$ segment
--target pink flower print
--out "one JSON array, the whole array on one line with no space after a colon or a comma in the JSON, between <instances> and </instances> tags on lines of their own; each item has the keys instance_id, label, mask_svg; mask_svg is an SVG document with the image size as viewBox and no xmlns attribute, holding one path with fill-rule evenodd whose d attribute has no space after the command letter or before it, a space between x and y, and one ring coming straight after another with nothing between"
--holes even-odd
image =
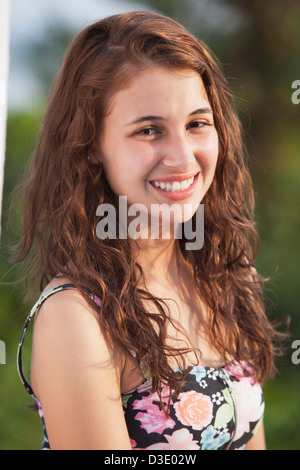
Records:
<instances>
[{"instance_id":1,"label":"pink flower print","mask_svg":"<svg viewBox=\"0 0 300 470\"><path fill-rule=\"evenodd\" d=\"M135 400L132 406L133 410L143 410L134 417L141 422L141 427L149 433L155 432L160 434L167 428L171 429L175 426L175 422L170 418L165 416L164 411L160 409L160 407L153 402L155 401L159 402L159 398L157 393L154 393L142 398L141 400ZM163 402L167 403L169 394L169 387L165 387L162 392L162 398Z\"/></svg>"},{"instance_id":2,"label":"pink flower print","mask_svg":"<svg viewBox=\"0 0 300 470\"><path fill-rule=\"evenodd\" d=\"M102 303L100 299L98 299L100 298L92 294L89 294L89 296L95 303L98 307L101 307L101 303Z\"/></svg>"},{"instance_id":3,"label":"pink flower print","mask_svg":"<svg viewBox=\"0 0 300 470\"><path fill-rule=\"evenodd\" d=\"M250 423L257 421L263 416L264 410L264 403L262 399L262 391L261 386L256 382L253 386L250 378L245 377L237 382L232 382L232 387L235 399L237 415L237 424L235 438L236 441L245 433L250 432Z\"/></svg>"},{"instance_id":4,"label":"pink flower print","mask_svg":"<svg viewBox=\"0 0 300 470\"><path fill-rule=\"evenodd\" d=\"M147 405L147 412L140 412L134 417L141 422L141 427L146 430L148 434L155 432L156 433L162 434L164 430L168 428L171 429L177 424L170 418L167 418L162 410L156 405L152 403L151 406Z\"/></svg>"},{"instance_id":5,"label":"pink flower print","mask_svg":"<svg viewBox=\"0 0 300 470\"><path fill-rule=\"evenodd\" d=\"M253 367L252 367L245 361L233 361L225 367L225 369L230 375L236 379L240 380L244 378L245 378L245 374L247 373L247 376L251 375L251 382L253 385L256 381L254 376L253 378Z\"/></svg>"},{"instance_id":6,"label":"pink flower print","mask_svg":"<svg viewBox=\"0 0 300 470\"><path fill-rule=\"evenodd\" d=\"M38 400L36 400L36 403L38 407L38 413L41 419L42 418L44 417L43 412L42 406L40 401Z\"/></svg>"},{"instance_id":7,"label":"pink flower print","mask_svg":"<svg viewBox=\"0 0 300 470\"><path fill-rule=\"evenodd\" d=\"M185 425L190 426L195 430L201 430L210 424L212 420L213 415L212 413L213 409L213 405L211 401L210 397L194 391L190 391L185 393L181 393L178 398L179 400L174 406L177 418Z\"/></svg>"},{"instance_id":8,"label":"pink flower print","mask_svg":"<svg viewBox=\"0 0 300 470\"><path fill-rule=\"evenodd\" d=\"M146 381L146 382L141 384L137 389L138 393L142 393L146 391L150 391L152 387L152 380L148 380L150 381Z\"/></svg>"},{"instance_id":9,"label":"pink flower print","mask_svg":"<svg viewBox=\"0 0 300 470\"><path fill-rule=\"evenodd\" d=\"M147 450L199 450L200 446L198 445L198 441L193 440L193 435L185 428L176 431L170 436L165 434L164 436L168 442L164 443L160 442L147 447Z\"/></svg>"},{"instance_id":10,"label":"pink flower print","mask_svg":"<svg viewBox=\"0 0 300 470\"><path fill-rule=\"evenodd\" d=\"M170 387L166 386L162 389L161 394L161 398L164 403L167 404L169 400L169 398L171 391ZM152 396L153 401L157 401L160 402L160 400L159 396L157 392L154 392ZM171 404L173 403L171 399Z\"/></svg>"},{"instance_id":11,"label":"pink flower print","mask_svg":"<svg viewBox=\"0 0 300 470\"><path fill-rule=\"evenodd\" d=\"M130 438L130 442L132 449L136 448L137 444L136 441Z\"/></svg>"},{"instance_id":12,"label":"pink flower print","mask_svg":"<svg viewBox=\"0 0 300 470\"><path fill-rule=\"evenodd\" d=\"M140 409L141 410L145 410L152 406L154 402L156 402L160 403L160 399L158 393L156 392L154 393L149 393L149 395L145 396L140 400L135 400L133 404L133 409L136 410ZM170 389L169 387L164 387L161 394L161 398L163 403L167 404L169 399ZM139 392L143 392L148 390L150 386L150 384L152 388L152 383L146 382L147 383L141 385L138 389ZM172 399L170 403L171 405L172 403Z\"/></svg>"}]
</instances>

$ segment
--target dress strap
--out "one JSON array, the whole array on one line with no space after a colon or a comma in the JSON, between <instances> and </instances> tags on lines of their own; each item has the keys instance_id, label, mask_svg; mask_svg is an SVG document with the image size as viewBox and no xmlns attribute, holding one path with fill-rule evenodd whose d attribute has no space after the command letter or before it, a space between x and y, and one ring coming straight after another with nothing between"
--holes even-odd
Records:
<instances>
[{"instance_id":1,"label":"dress strap","mask_svg":"<svg viewBox=\"0 0 300 470\"><path fill-rule=\"evenodd\" d=\"M33 399L38 399L35 395L31 386L27 380L24 373L22 365L22 351L26 333L30 323L32 319L38 312L41 306L46 299L57 292L69 289L76 289L76 286L73 284L62 284L51 289L39 298L32 308L25 322L18 347L17 354L17 367L20 378L24 386Z\"/></svg>"}]
</instances>

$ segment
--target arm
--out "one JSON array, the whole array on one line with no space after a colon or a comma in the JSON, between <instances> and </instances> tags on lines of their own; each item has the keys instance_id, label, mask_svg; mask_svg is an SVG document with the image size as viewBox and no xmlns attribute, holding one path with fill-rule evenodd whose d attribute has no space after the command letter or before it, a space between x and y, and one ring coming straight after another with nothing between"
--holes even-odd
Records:
<instances>
[{"instance_id":1,"label":"arm","mask_svg":"<svg viewBox=\"0 0 300 470\"><path fill-rule=\"evenodd\" d=\"M35 391L42 405L51 449L107 449L131 449L122 407L120 388L120 380L122 369L122 355L112 352L105 340L95 314L76 289L57 293L48 299L42 306L35 322L33 342L32 371L32 381Z\"/></svg>"},{"instance_id":2,"label":"arm","mask_svg":"<svg viewBox=\"0 0 300 470\"><path fill-rule=\"evenodd\" d=\"M262 420L256 432L252 438L250 440L246 446L245 450L266 450L266 446L264 428L263 422Z\"/></svg>"}]
</instances>

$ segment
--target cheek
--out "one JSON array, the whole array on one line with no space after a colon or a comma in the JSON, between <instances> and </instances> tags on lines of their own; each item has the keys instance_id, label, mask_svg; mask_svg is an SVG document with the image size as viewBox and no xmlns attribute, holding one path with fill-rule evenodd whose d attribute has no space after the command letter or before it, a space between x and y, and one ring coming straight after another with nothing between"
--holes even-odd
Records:
<instances>
[{"instance_id":1,"label":"cheek","mask_svg":"<svg viewBox=\"0 0 300 470\"><path fill-rule=\"evenodd\" d=\"M131 142L127 146L127 155L132 161L139 169L143 168L144 170L151 169L159 160L162 152L163 146L158 143L154 144L151 142Z\"/></svg>"},{"instance_id":2,"label":"cheek","mask_svg":"<svg viewBox=\"0 0 300 470\"><path fill-rule=\"evenodd\" d=\"M149 156L147 152L140 149L134 146L129 145L123 142L119 143L116 139L113 144L109 146L109 148L103 145L102 161L105 173L109 184L116 194L129 194L133 195L138 191L140 191L142 186L145 185L145 181L152 166L153 160L152 156Z\"/></svg>"},{"instance_id":3,"label":"cheek","mask_svg":"<svg viewBox=\"0 0 300 470\"><path fill-rule=\"evenodd\" d=\"M203 169L208 172L214 172L217 163L219 152L219 141L218 136L216 131L209 135L201 141L201 147L199 151L200 158Z\"/></svg>"}]
</instances>

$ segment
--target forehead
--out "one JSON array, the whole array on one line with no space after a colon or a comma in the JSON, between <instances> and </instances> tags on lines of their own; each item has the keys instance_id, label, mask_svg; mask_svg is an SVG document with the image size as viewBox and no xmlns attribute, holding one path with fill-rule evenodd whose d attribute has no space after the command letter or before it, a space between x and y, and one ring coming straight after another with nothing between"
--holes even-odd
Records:
<instances>
[{"instance_id":1,"label":"forehead","mask_svg":"<svg viewBox=\"0 0 300 470\"><path fill-rule=\"evenodd\" d=\"M141 113L147 111L151 114L161 111L166 111L166 106L171 111L177 112L182 111L186 108L209 104L206 92L201 76L195 71L191 69L177 69L158 66L152 66L141 70L137 70L125 87L115 93L111 98L109 108L108 115L119 113L124 113L128 115L132 112Z\"/></svg>"}]
</instances>

